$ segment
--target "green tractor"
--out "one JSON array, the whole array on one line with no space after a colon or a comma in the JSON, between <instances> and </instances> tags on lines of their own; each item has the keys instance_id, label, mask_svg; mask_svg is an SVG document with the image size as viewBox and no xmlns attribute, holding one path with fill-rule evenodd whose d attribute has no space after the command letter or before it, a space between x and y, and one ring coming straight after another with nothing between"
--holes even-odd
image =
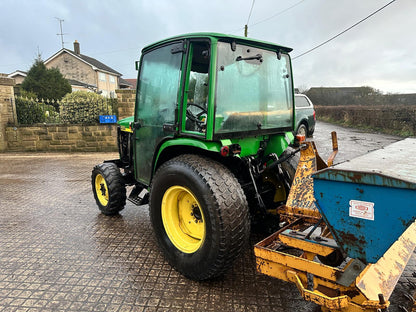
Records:
<instances>
[{"instance_id":1,"label":"green tractor","mask_svg":"<svg viewBox=\"0 0 416 312\"><path fill-rule=\"evenodd\" d=\"M194 33L170 38L144 47L139 64L139 73L134 116L119 121L118 134L119 159L106 161L92 170L92 187L96 201L102 213L106 215L116 214L124 208L127 199L138 205L149 204L151 222L159 245L170 264L186 277L196 280L209 279L223 274L242 251L249 238L251 226L262 228L271 233L280 225L276 208L285 203L296 167L293 130L295 122L293 83L289 53L292 49L271 43L241 37L212 33Z\"/></svg>"}]
</instances>

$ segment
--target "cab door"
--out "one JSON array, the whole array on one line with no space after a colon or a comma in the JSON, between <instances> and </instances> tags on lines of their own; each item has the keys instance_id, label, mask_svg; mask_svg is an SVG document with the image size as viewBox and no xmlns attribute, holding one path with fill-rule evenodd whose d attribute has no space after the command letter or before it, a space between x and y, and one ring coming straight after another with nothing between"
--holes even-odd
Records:
<instances>
[{"instance_id":1,"label":"cab door","mask_svg":"<svg viewBox=\"0 0 416 312\"><path fill-rule=\"evenodd\" d=\"M137 180L149 186L152 172L152 163L156 152L156 148L160 141L167 137L173 137L173 130L177 122L177 111L180 95L181 70L183 55L183 42L176 42L155 49L145 53L142 57L140 65L140 69L136 99L134 141L135 176ZM170 131L164 131L164 126L170 129Z\"/></svg>"},{"instance_id":2,"label":"cab door","mask_svg":"<svg viewBox=\"0 0 416 312\"><path fill-rule=\"evenodd\" d=\"M194 39L189 42L188 48L187 63L185 77L186 77L185 82L182 111L182 117L180 125L180 133L185 136L187 135L199 137L206 137L209 112L210 89L209 88L210 79L209 75L210 65L210 44L209 40L198 39Z\"/></svg>"}]
</instances>

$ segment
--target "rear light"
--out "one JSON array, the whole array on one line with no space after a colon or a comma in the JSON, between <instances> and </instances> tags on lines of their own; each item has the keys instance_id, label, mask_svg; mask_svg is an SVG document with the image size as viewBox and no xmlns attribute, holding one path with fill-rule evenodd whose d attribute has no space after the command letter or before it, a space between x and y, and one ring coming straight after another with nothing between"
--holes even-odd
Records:
<instances>
[{"instance_id":1,"label":"rear light","mask_svg":"<svg viewBox=\"0 0 416 312\"><path fill-rule=\"evenodd\" d=\"M231 145L226 145L221 147L220 152L221 156L225 157L229 156L233 156L241 153L241 146L238 144L229 144Z\"/></svg>"},{"instance_id":2,"label":"rear light","mask_svg":"<svg viewBox=\"0 0 416 312\"><path fill-rule=\"evenodd\" d=\"M296 135L296 140L300 143L304 142L306 139L307 138L303 135L298 135L300 134Z\"/></svg>"},{"instance_id":3,"label":"rear light","mask_svg":"<svg viewBox=\"0 0 416 312\"><path fill-rule=\"evenodd\" d=\"M313 118L315 122L316 120L316 113L314 109L313 114Z\"/></svg>"},{"instance_id":4,"label":"rear light","mask_svg":"<svg viewBox=\"0 0 416 312\"><path fill-rule=\"evenodd\" d=\"M223 146L220 151L221 155L221 156L225 157L229 155L229 151L230 151L228 146Z\"/></svg>"}]
</instances>

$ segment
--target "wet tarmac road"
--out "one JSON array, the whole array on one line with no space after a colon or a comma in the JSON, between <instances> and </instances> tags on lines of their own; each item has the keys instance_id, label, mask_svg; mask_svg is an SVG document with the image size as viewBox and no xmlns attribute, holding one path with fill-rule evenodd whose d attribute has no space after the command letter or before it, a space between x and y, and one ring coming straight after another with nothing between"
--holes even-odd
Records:
<instances>
[{"instance_id":1,"label":"wet tarmac road","mask_svg":"<svg viewBox=\"0 0 416 312\"><path fill-rule=\"evenodd\" d=\"M334 164L349 160L374 150L376 150L402 139L398 137L383 134L367 133L359 130L337 126L329 123L318 122L315 131L313 139L317 146L319 152L325 161L332 151L331 131L336 131L338 139L339 151L335 159Z\"/></svg>"},{"instance_id":2,"label":"wet tarmac road","mask_svg":"<svg viewBox=\"0 0 416 312\"><path fill-rule=\"evenodd\" d=\"M221 279L200 283L187 280L169 266L157 248L149 220L147 206L137 207L129 202L119 216L107 217L99 213L94 201L90 184L90 175L93 166L105 159L114 158L116 154L82 154L68 155L46 154L0 154L0 311L284 311L309 312L316 311L317 306L302 299L293 285L256 273L252 248L248 248L243 257L237 260L231 270ZM318 122L315 139L324 159L329 153L330 131L337 128L340 152L336 160L343 161L394 141L398 138L373 135L368 135ZM413 294L409 282L416 282L412 275L416 268L415 256L413 256L391 299L396 301L390 311L400 311L398 306L403 304L410 312L411 302L403 297L405 293ZM253 244L260 239L253 235L251 239Z\"/></svg>"}]
</instances>

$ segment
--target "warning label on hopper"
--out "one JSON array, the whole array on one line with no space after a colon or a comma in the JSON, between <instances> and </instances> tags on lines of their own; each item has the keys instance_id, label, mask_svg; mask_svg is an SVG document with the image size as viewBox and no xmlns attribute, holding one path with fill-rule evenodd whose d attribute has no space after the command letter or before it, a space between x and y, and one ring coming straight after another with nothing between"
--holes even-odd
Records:
<instances>
[{"instance_id":1,"label":"warning label on hopper","mask_svg":"<svg viewBox=\"0 0 416 312\"><path fill-rule=\"evenodd\" d=\"M374 220L374 203L372 202L368 202L356 200L350 200L349 205L350 203L349 212L349 216L352 217L364 219L369 220Z\"/></svg>"}]
</instances>

